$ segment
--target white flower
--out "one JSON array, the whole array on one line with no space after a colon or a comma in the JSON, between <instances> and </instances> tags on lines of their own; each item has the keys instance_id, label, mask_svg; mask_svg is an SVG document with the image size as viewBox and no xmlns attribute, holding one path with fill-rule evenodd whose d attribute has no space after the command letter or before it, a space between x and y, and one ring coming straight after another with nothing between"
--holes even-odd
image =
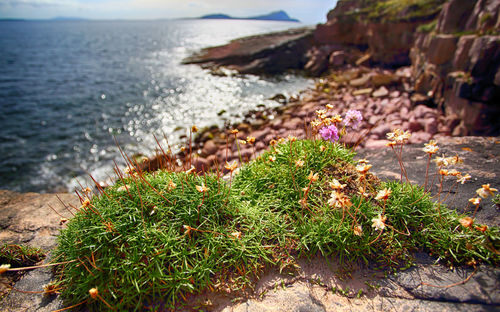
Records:
<instances>
[{"instance_id":1,"label":"white flower","mask_svg":"<svg viewBox=\"0 0 500 312\"><path fill-rule=\"evenodd\" d=\"M387 219L385 215L381 215L379 214L377 218L373 218L372 221L372 227L376 229L377 230L381 230L385 229L385 223L386 219Z\"/></svg>"}]
</instances>

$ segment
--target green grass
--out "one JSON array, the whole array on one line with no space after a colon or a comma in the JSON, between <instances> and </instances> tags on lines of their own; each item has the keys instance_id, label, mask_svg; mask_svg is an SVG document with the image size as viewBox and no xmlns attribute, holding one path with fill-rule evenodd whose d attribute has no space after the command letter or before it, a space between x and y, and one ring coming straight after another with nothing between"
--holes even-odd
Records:
<instances>
[{"instance_id":1,"label":"green grass","mask_svg":"<svg viewBox=\"0 0 500 312\"><path fill-rule=\"evenodd\" d=\"M378 1L372 0L364 0L362 8L347 13L347 15L351 15L362 19L366 19L374 21L399 21L425 19L437 15L441 9L441 7L445 0L382 0Z\"/></svg>"},{"instance_id":2,"label":"green grass","mask_svg":"<svg viewBox=\"0 0 500 312\"><path fill-rule=\"evenodd\" d=\"M10 264L12 268L19 267L30 266L35 264L39 262L44 259L46 255L41 249L29 246L24 245L12 244L4 244L0 246L0 264Z\"/></svg>"},{"instance_id":3,"label":"green grass","mask_svg":"<svg viewBox=\"0 0 500 312\"><path fill-rule=\"evenodd\" d=\"M483 232L459 225L460 216L444 207L439 208L421 188L397 182L383 183L370 173L363 178L356 169L352 151L339 145L317 140L300 140L276 145L245 166L227 182L214 174L196 175L161 171L143 176L147 183L138 176L128 176L99 196L94 196L87 207L83 207L60 234L56 255L59 261L71 261L60 268L62 292L69 305L85 301L91 311L106 310L108 304L120 311L181 304L186 296L210 288L244 291L267 265L292 272L298 258L321 254L328 257L336 257L347 267L354 262L375 263L382 268L396 268L410 265L413 251L424 250L432 253L448 264L461 264L471 262L499 263L500 257L494 251L500 248L499 230L492 227ZM332 190L328 184L335 179L346 185L343 191L353 204L343 208L336 208L327 204ZM385 211L386 229L379 231L372 227L372 220ZM393 191L386 203L373 199L378 191L387 187ZM90 288L98 288L100 298L89 298ZM355 235L354 226L362 226L362 235ZM203 184L209 189L202 193L195 187ZM310 182L311 172L317 174L318 180ZM360 188L366 193L364 197L360 195ZM296 165L299 159L304 165Z\"/></svg>"}]
</instances>

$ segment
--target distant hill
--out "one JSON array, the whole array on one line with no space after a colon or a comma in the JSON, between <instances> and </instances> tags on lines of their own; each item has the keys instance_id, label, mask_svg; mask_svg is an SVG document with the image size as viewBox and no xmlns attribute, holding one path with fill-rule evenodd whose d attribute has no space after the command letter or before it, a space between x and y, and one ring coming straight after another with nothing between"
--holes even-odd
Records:
<instances>
[{"instance_id":1,"label":"distant hill","mask_svg":"<svg viewBox=\"0 0 500 312\"><path fill-rule=\"evenodd\" d=\"M268 14L264 15L257 16L251 17L234 17L224 14L214 14L206 15L199 18L203 19L232 19L255 20L262 20L279 21L300 22L298 19L294 19L289 16L285 11L281 10L281 11L272 12Z\"/></svg>"},{"instance_id":2,"label":"distant hill","mask_svg":"<svg viewBox=\"0 0 500 312\"><path fill-rule=\"evenodd\" d=\"M88 19L77 17L72 17L58 16L60 17L55 17L50 20L54 21L85 21Z\"/></svg>"}]
</instances>

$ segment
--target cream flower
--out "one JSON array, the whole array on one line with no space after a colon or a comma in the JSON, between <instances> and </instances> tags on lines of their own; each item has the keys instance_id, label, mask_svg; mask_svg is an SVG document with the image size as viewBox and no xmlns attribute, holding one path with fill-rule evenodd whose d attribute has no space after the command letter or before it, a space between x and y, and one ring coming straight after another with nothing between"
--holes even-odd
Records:
<instances>
[{"instance_id":1,"label":"cream flower","mask_svg":"<svg viewBox=\"0 0 500 312\"><path fill-rule=\"evenodd\" d=\"M439 149L439 147L437 146L430 145L426 145L423 149L424 152L430 155L436 154Z\"/></svg>"},{"instance_id":2,"label":"cream flower","mask_svg":"<svg viewBox=\"0 0 500 312\"><path fill-rule=\"evenodd\" d=\"M196 190L201 193L204 193L208 191L209 190L204 184L203 182L201 185L196 185Z\"/></svg>"},{"instance_id":3,"label":"cream flower","mask_svg":"<svg viewBox=\"0 0 500 312\"><path fill-rule=\"evenodd\" d=\"M307 178L308 180L312 182L316 182L319 178L318 173L313 173L313 171L310 171L310 173Z\"/></svg>"},{"instance_id":4,"label":"cream flower","mask_svg":"<svg viewBox=\"0 0 500 312\"><path fill-rule=\"evenodd\" d=\"M463 175L458 175L457 178L457 182L463 184L467 181L471 179L471 176L468 174L464 174L466 175L461 176Z\"/></svg>"},{"instance_id":5,"label":"cream flower","mask_svg":"<svg viewBox=\"0 0 500 312\"><path fill-rule=\"evenodd\" d=\"M237 168L238 164L237 165L236 161L233 161L230 165L227 161L225 167L225 169L226 169L232 172Z\"/></svg>"},{"instance_id":6,"label":"cream flower","mask_svg":"<svg viewBox=\"0 0 500 312\"><path fill-rule=\"evenodd\" d=\"M372 227L376 229L377 230L381 230L385 229L386 225L385 224L386 219L387 219L385 215L381 215L379 214L377 218L373 218L372 221Z\"/></svg>"},{"instance_id":7,"label":"cream flower","mask_svg":"<svg viewBox=\"0 0 500 312\"><path fill-rule=\"evenodd\" d=\"M356 225L358 226L355 226L353 230L354 234L354 235L358 236L362 236L363 231L362 230L362 226L360 225Z\"/></svg>"},{"instance_id":8,"label":"cream flower","mask_svg":"<svg viewBox=\"0 0 500 312\"><path fill-rule=\"evenodd\" d=\"M332 189L337 190L341 190L345 188L346 184L341 184L337 179L333 179L333 181L329 183L329 185Z\"/></svg>"},{"instance_id":9,"label":"cream flower","mask_svg":"<svg viewBox=\"0 0 500 312\"><path fill-rule=\"evenodd\" d=\"M389 188L384 188L384 189L379 191L376 196L375 199L378 200L384 200L384 201L388 199L392 192L393 191Z\"/></svg>"},{"instance_id":10,"label":"cream flower","mask_svg":"<svg viewBox=\"0 0 500 312\"><path fill-rule=\"evenodd\" d=\"M372 165L370 164L360 164L356 166L356 170L361 174L365 174L371 169Z\"/></svg>"},{"instance_id":11,"label":"cream flower","mask_svg":"<svg viewBox=\"0 0 500 312\"><path fill-rule=\"evenodd\" d=\"M461 218L459 221L461 225L467 228L470 228L472 225L474 221L473 220L471 217L463 217L465 218Z\"/></svg>"},{"instance_id":12,"label":"cream flower","mask_svg":"<svg viewBox=\"0 0 500 312\"><path fill-rule=\"evenodd\" d=\"M481 198L479 197L473 197L475 198L470 198L468 201L474 205L479 205L481 202Z\"/></svg>"},{"instance_id":13,"label":"cream flower","mask_svg":"<svg viewBox=\"0 0 500 312\"><path fill-rule=\"evenodd\" d=\"M483 187L481 188L476 190L476 192L480 197L485 198L486 198L491 195L493 196L495 191L496 193L498 190L490 187L490 184L486 184L481 186Z\"/></svg>"},{"instance_id":14,"label":"cream flower","mask_svg":"<svg viewBox=\"0 0 500 312\"><path fill-rule=\"evenodd\" d=\"M232 232L231 235L232 236L237 239L241 239L241 232L237 231L238 232Z\"/></svg>"},{"instance_id":15,"label":"cream flower","mask_svg":"<svg viewBox=\"0 0 500 312\"><path fill-rule=\"evenodd\" d=\"M302 160L298 160L294 162L296 163L295 164L297 168L305 166L304 165L304 161Z\"/></svg>"}]
</instances>

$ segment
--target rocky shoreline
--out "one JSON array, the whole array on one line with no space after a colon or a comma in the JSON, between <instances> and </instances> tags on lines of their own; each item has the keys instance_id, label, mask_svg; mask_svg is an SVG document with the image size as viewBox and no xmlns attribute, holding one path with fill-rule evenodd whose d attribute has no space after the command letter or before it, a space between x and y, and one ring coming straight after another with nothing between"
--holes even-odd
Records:
<instances>
[{"instance_id":1,"label":"rocky shoreline","mask_svg":"<svg viewBox=\"0 0 500 312\"><path fill-rule=\"evenodd\" d=\"M414 93L411 88L411 68L405 67L395 70L350 66L317 80L315 87L301 92L300 96L287 99L282 95L276 95L273 99L283 104L275 108L265 108L248 112L243 122L222 128L214 127L202 129L195 134L191 147L194 155L188 160L189 142L176 157L185 163L190 162L198 172L220 169L225 172L225 164L233 161L246 162L268 147L271 141L294 136L301 139L311 135L309 122L315 118L317 110L325 109L325 105L333 105L329 113L343 115L349 110L359 110L362 114L363 120L356 132L347 133L340 142L350 146L363 147L371 149L383 147L387 143L386 134L396 128L413 132L409 143L421 143L437 138L455 135L460 131L458 118L445 117L440 110L429 106L431 103L427 97ZM168 162L163 155L158 155L143 163L142 170L155 170ZM239 130L233 135L233 130Z\"/></svg>"}]
</instances>

